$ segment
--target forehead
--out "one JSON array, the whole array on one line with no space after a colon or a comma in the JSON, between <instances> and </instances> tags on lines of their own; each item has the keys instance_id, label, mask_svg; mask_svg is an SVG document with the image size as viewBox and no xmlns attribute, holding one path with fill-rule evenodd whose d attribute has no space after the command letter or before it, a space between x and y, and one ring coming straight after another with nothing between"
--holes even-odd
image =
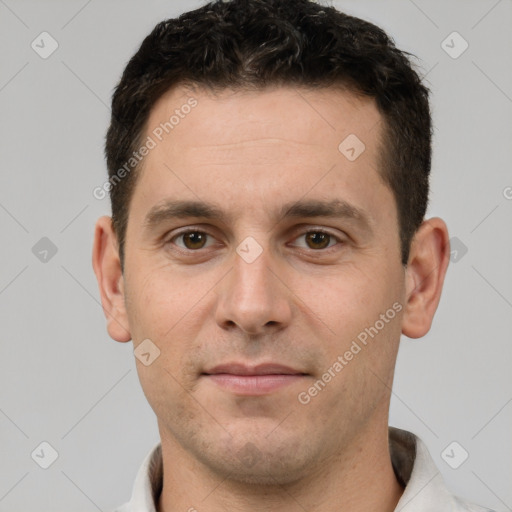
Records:
<instances>
[{"instance_id":1,"label":"forehead","mask_svg":"<svg viewBox=\"0 0 512 512\"><path fill-rule=\"evenodd\" d=\"M288 203L306 195L311 199L348 200L357 207L363 198L370 206L383 194L390 194L379 176L380 146L382 119L373 101L338 89L311 89L284 87L255 91L225 90L215 93L197 88L178 87L165 93L155 104L149 115L145 136L154 140L154 147L145 158L135 191L134 202L147 209L169 198L203 199L242 210L267 208L270 202Z\"/></svg>"},{"instance_id":2,"label":"forehead","mask_svg":"<svg viewBox=\"0 0 512 512\"><path fill-rule=\"evenodd\" d=\"M248 142L247 133L262 139L281 138L284 142L283 127L286 131L288 143L328 146L335 150L344 138L355 131L361 140L365 139L371 150L371 143L378 134L382 118L376 107L373 99L361 96L340 88L326 88L310 89L286 86L269 88L257 91L224 89L215 93L198 87L190 88L180 86L165 93L153 106L146 127L148 134L171 120L172 128L167 125L169 133L164 130L163 137L169 135L178 136L181 143L198 146L214 145L220 149L225 145ZM188 107L192 102L197 103L193 108Z\"/></svg>"}]
</instances>

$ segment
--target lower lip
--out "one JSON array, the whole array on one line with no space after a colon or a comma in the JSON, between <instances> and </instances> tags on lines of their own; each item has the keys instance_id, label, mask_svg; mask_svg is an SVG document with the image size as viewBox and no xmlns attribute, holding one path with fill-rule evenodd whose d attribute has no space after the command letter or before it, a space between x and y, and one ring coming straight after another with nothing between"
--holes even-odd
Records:
<instances>
[{"instance_id":1,"label":"lower lip","mask_svg":"<svg viewBox=\"0 0 512 512\"><path fill-rule=\"evenodd\" d=\"M257 375L244 375L222 374L205 375L219 386L241 395L263 395L277 390L296 382L305 377L305 375L297 374L279 374Z\"/></svg>"}]
</instances>

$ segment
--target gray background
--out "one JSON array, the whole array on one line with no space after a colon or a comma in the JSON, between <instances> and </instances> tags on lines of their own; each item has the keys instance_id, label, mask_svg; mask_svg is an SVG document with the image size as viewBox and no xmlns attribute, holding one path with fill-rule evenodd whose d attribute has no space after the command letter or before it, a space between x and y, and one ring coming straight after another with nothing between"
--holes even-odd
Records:
<instances>
[{"instance_id":1,"label":"gray background","mask_svg":"<svg viewBox=\"0 0 512 512\"><path fill-rule=\"evenodd\" d=\"M156 22L201 5L200 1L46 1L0 0L0 69L1 147L0 228L2 235L0 278L1 349L0 366L0 511L108 511L129 499L135 474L144 456L159 439L155 418L138 384L131 344L119 344L109 339L90 260L95 219L110 212L108 199L96 200L91 192L106 180L102 143L109 119L110 95L127 61ZM430 214L445 218L458 251L448 273L441 303L430 334L421 340L402 339L391 407L391 424L414 431L424 439L452 491L498 511L512 510L512 388L511 381L512 273L511 198L512 84L512 6L510 0L452 1L400 0L392 1L331 1L337 7L381 25L393 36L400 47L416 54L432 90L435 138ZM56 462L43 470L30 455L45 440L59 453ZM455 440L470 456L458 469L452 469L440 454ZM53 54L44 60L30 46L46 30L60 45ZM447 54L441 44L455 30L470 44L457 59ZM41 262L32 249L42 237L48 237L58 249ZM464 43L453 36L446 42L456 54ZM457 444L451 464L463 454Z\"/></svg>"}]
</instances>

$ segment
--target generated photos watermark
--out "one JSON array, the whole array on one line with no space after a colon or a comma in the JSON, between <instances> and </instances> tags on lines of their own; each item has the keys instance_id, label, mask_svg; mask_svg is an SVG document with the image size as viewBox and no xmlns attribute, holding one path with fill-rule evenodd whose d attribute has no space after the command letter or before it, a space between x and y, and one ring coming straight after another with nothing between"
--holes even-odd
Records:
<instances>
[{"instance_id":1,"label":"generated photos watermark","mask_svg":"<svg viewBox=\"0 0 512 512\"><path fill-rule=\"evenodd\" d=\"M94 198L98 200L104 199L113 187L114 187L134 169L164 138L167 135L178 126L181 122L198 104L197 98L191 97L178 109L175 109L174 112L167 121L161 123L153 129L150 135L148 135L145 141L120 168L101 185L94 188L93 193Z\"/></svg>"},{"instance_id":2,"label":"generated photos watermark","mask_svg":"<svg viewBox=\"0 0 512 512\"><path fill-rule=\"evenodd\" d=\"M367 346L369 341L379 334L385 327L403 308L402 303L396 302L386 312L380 315L378 320L372 325L362 330L352 342L349 350L345 351L343 355L339 355L336 360L322 375L316 382L305 391L300 392L297 397L299 402L303 405L309 404L314 397L324 390L328 383L332 381L354 358L363 348Z\"/></svg>"}]
</instances>

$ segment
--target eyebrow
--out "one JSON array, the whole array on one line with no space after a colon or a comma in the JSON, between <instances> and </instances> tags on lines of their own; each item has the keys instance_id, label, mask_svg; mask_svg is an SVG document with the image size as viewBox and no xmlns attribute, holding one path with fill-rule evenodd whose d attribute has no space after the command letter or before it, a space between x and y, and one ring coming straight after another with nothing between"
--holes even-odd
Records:
<instances>
[{"instance_id":1,"label":"eyebrow","mask_svg":"<svg viewBox=\"0 0 512 512\"><path fill-rule=\"evenodd\" d=\"M344 200L336 199L330 201L312 200L301 200L288 203L282 206L275 216L275 220L279 222L287 218L312 218L321 217L347 219L355 221L368 231L371 231L372 221L367 213ZM233 217L213 203L189 200L166 200L150 209L145 218L143 224L145 229L151 231L162 223L175 218L194 218L215 219L226 223Z\"/></svg>"}]
</instances>

